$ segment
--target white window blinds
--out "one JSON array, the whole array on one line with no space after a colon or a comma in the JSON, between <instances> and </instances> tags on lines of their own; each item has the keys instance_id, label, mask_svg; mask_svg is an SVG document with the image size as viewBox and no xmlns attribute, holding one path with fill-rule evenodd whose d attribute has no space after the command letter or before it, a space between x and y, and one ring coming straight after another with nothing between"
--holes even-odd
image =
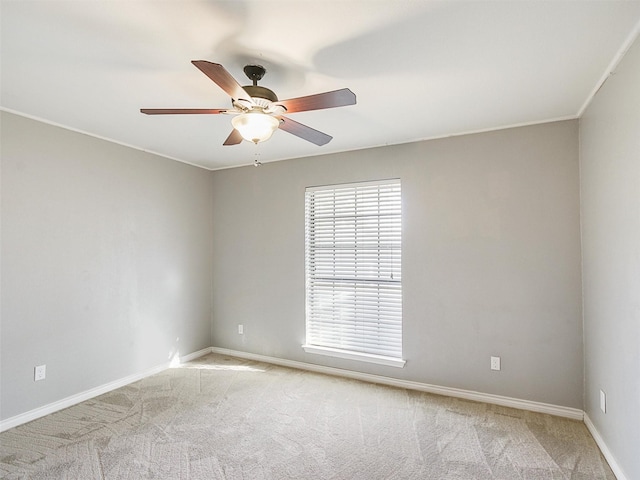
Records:
<instances>
[{"instance_id":1,"label":"white window blinds","mask_svg":"<svg viewBox=\"0 0 640 480\"><path fill-rule=\"evenodd\" d=\"M306 189L306 339L307 345L401 359L402 355L401 227L401 187L399 179L385 181L310 188Z\"/></svg>"}]
</instances>

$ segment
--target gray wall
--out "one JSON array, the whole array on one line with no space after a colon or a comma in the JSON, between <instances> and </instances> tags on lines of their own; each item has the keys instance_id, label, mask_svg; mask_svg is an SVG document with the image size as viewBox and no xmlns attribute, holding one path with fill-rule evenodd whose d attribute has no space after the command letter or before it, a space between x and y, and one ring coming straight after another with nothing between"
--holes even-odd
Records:
<instances>
[{"instance_id":1,"label":"gray wall","mask_svg":"<svg viewBox=\"0 0 640 480\"><path fill-rule=\"evenodd\" d=\"M585 410L629 479L640 479L640 326L640 39L636 41L618 68L601 89L581 119L581 181L583 248L585 358ZM599 410L599 389L607 394L607 414Z\"/></svg>"},{"instance_id":2,"label":"gray wall","mask_svg":"<svg viewBox=\"0 0 640 480\"><path fill-rule=\"evenodd\" d=\"M578 121L567 121L523 128L297 160L213 172L213 181L213 306L212 341L214 346L423 382L578 408L582 408L583 381L578 152ZM304 281L304 190L306 186L391 178L401 178L403 191L403 293L405 369L386 367L304 353L305 300ZM502 372L489 371L489 356L502 356ZM245 335L237 334L237 324L244 324Z\"/></svg>"},{"instance_id":3,"label":"gray wall","mask_svg":"<svg viewBox=\"0 0 640 480\"><path fill-rule=\"evenodd\" d=\"M210 346L211 296L211 172L7 113L1 113L2 202L1 357L1 416L2 420L164 363L178 351L182 355ZM33 367L40 364L47 364L47 380L33 382Z\"/></svg>"}]
</instances>

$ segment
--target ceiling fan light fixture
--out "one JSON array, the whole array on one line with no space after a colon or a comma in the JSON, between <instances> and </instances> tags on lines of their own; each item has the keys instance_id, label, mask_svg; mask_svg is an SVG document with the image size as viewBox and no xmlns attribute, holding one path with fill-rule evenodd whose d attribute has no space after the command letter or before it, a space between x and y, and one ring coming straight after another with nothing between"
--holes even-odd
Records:
<instances>
[{"instance_id":1,"label":"ceiling fan light fixture","mask_svg":"<svg viewBox=\"0 0 640 480\"><path fill-rule=\"evenodd\" d=\"M352 105L356 104L356 95L348 88L288 99L280 101L274 91L256 84L267 71L261 65L247 65L244 69L246 75L252 81L253 85L241 86L222 65L204 60L193 60L192 63L231 97L232 109L175 108L165 109L141 109L141 113L149 115L184 114L233 114L238 116L232 119L233 129L222 145L228 146L241 144L244 139L256 144L268 140L276 129L280 128L286 132L319 146L327 144L333 137L282 115L286 114Z\"/></svg>"},{"instance_id":2,"label":"ceiling fan light fixture","mask_svg":"<svg viewBox=\"0 0 640 480\"><path fill-rule=\"evenodd\" d=\"M273 116L258 112L242 113L232 119L232 125L240 134L245 140L256 143L268 140L279 125L279 120Z\"/></svg>"}]
</instances>

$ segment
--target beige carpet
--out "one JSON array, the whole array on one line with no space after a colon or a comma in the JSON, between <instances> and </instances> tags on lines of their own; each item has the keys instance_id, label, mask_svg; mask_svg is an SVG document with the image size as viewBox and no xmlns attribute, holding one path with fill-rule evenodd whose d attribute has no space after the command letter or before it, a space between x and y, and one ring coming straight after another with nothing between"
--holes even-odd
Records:
<instances>
[{"instance_id":1,"label":"beige carpet","mask_svg":"<svg viewBox=\"0 0 640 480\"><path fill-rule=\"evenodd\" d=\"M0 434L0 477L10 479L344 479L424 479L616 480L583 423L556 417L273 366L212 354L174 369L169 370L78 405Z\"/></svg>"}]
</instances>

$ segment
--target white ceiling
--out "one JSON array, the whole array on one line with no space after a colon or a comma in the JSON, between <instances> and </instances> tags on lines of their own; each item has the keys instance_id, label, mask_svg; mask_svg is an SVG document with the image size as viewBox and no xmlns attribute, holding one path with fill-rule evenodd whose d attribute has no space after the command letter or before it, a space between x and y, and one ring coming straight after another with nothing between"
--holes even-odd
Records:
<instances>
[{"instance_id":1,"label":"white ceiling","mask_svg":"<svg viewBox=\"0 0 640 480\"><path fill-rule=\"evenodd\" d=\"M1 108L209 169L253 164L257 147L247 142L234 146L221 146L231 130L230 115L148 116L139 113L139 108L229 108L229 96L189 62L194 59L221 63L242 85L250 83L241 68L250 62L264 65L268 72L260 84L272 89L283 99L349 87L358 96L355 106L291 114L291 118L335 137L322 148L280 130L257 148L262 162L400 143L567 118L576 118L639 30L640 1L421 1L417 0L271 1L123 1L1 0Z\"/></svg>"}]
</instances>

